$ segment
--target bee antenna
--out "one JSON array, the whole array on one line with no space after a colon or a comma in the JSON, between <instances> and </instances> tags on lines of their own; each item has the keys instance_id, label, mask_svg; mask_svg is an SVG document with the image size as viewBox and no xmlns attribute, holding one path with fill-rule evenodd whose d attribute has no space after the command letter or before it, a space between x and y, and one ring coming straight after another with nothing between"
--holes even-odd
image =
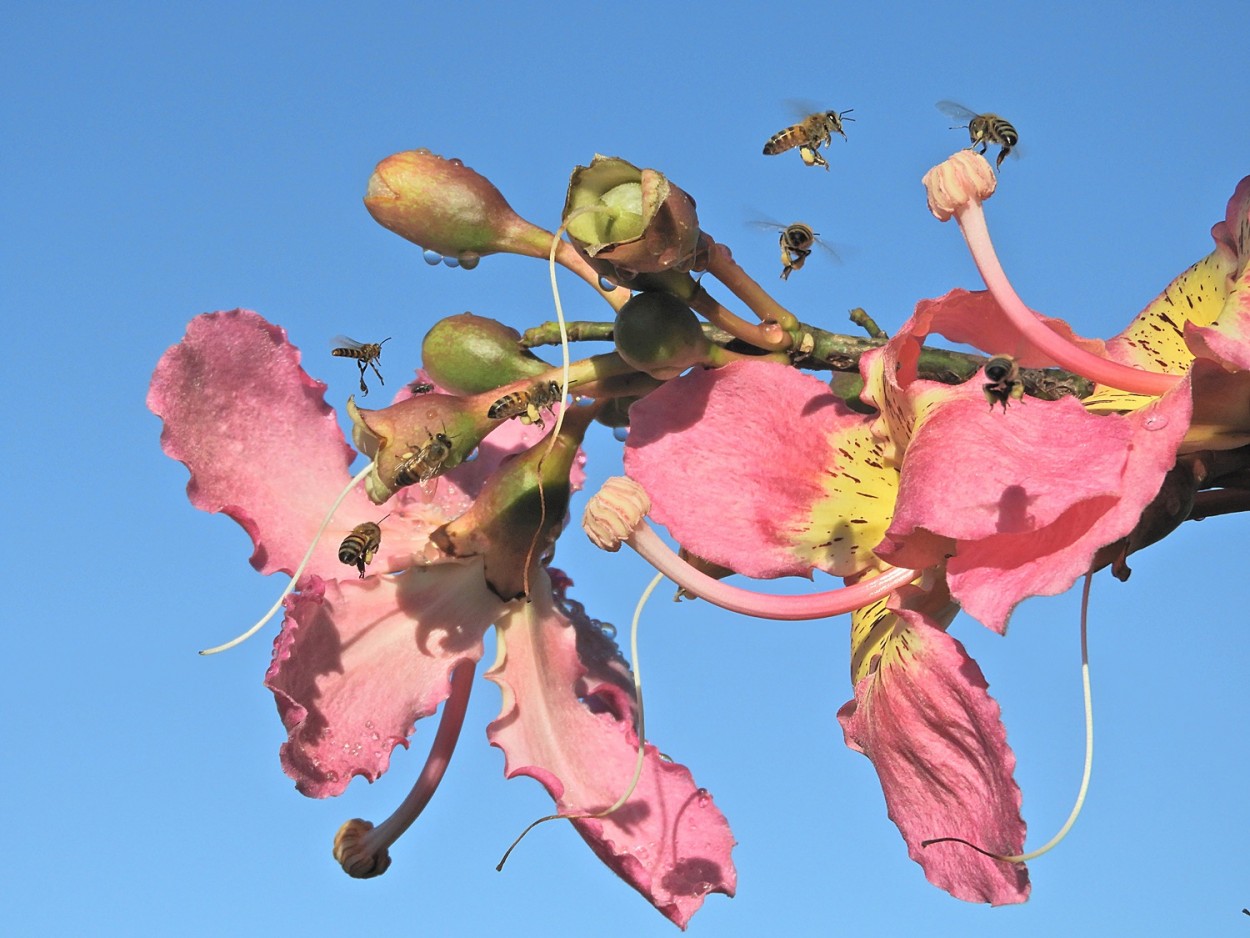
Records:
<instances>
[{"instance_id":1,"label":"bee antenna","mask_svg":"<svg viewBox=\"0 0 1250 938\"><path fill-rule=\"evenodd\" d=\"M392 337L388 337L377 344L380 345L385 344L386 341L390 341Z\"/></svg>"},{"instance_id":2,"label":"bee antenna","mask_svg":"<svg viewBox=\"0 0 1250 938\"><path fill-rule=\"evenodd\" d=\"M854 118L848 118L844 115L851 113L854 109L853 108L840 112L839 117L840 119L854 121Z\"/></svg>"}]
</instances>

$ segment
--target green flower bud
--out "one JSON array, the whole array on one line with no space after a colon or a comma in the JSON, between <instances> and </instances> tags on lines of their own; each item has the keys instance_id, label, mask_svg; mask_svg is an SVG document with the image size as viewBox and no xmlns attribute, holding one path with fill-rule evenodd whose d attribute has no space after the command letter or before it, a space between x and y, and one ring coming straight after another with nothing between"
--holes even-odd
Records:
<instances>
[{"instance_id":1,"label":"green flower bud","mask_svg":"<svg viewBox=\"0 0 1250 938\"><path fill-rule=\"evenodd\" d=\"M440 387L457 394L475 394L494 389L518 380L534 377L549 370L551 366L520 345L521 336L516 330L492 319L467 312L440 320L426 335L422 347L423 367Z\"/></svg>"},{"instance_id":2,"label":"green flower bud","mask_svg":"<svg viewBox=\"0 0 1250 938\"><path fill-rule=\"evenodd\" d=\"M633 296L618 312L615 327L615 340L618 353L630 366L660 380L673 378L692 366L706 362L711 350L711 342L707 339L695 314L680 300L670 294L662 292L644 292Z\"/></svg>"}]
</instances>

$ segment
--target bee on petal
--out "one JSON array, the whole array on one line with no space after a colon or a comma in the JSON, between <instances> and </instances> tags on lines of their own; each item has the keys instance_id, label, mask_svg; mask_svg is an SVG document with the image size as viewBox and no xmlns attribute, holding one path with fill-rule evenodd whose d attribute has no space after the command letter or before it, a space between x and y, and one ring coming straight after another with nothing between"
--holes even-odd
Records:
<instances>
[{"instance_id":1,"label":"bee on petal","mask_svg":"<svg viewBox=\"0 0 1250 938\"><path fill-rule=\"evenodd\" d=\"M1024 385L1019 376L1019 367L1013 359L1007 356L996 356L987 362L984 369L985 377L989 380L982 386L991 411L996 404L1001 404L1003 411L1006 412L1009 400L1020 400L1024 394Z\"/></svg>"},{"instance_id":2,"label":"bee on petal","mask_svg":"<svg viewBox=\"0 0 1250 938\"><path fill-rule=\"evenodd\" d=\"M395 487L400 488L416 484L424 485L434 479L443 469L452 452L452 441L445 433L430 434L429 440L419 447L411 448L401 455L401 461L397 466L394 478Z\"/></svg>"}]
</instances>

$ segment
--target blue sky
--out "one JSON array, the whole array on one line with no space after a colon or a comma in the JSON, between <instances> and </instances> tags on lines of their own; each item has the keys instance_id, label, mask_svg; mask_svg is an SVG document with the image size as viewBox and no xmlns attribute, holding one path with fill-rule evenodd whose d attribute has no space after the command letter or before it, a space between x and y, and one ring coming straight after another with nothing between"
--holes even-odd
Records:
<instances>
[{"instance_id":1,"label":"blue sky","mask_svg":"<svg viewBox=\"0 0 1250 938\"><path fill-rule=\"evenodd\" d=\"M376 881L350 881L329 857L332 834L350 816L382 819L405 794L424 757L428 727L382 780L323 803L298 796L276 761L283 732L262 682L274 630L210 661L194 654L252 622L283 586L252 571L243 530L186 503L186 470L159 452L159 423L142 404L153 364L198 312L244 305L283 325L336 405L355 389L356 369L325 354L331 335L388 336L387 376L415 367L421 336L438 317L470 310L523 328L552 316L546 271L536 261L490 256L473 272L425 266L417 249L374 224L359 201L373 164L392 152L424 145L489 175L523 216L554 228L570 169L600 151L662 170L697 199L702 225L805 320L844 331L846 310L861 305L892 331L920 298L980 284L957 230L928 216L918 177L964 140L933 104L944 97L1007 115L1020 131L1024 158L1008 161L987 214L1004 264L1025 301L1093 336L1113 334L1179 271L1210 250L1209 230L1250 163L1250 125L1240 116L1239 3L1198 3L1143 12L1134 4L767 4L582 6L555 4L310 4L9 4L0 16L5 315L10 341L2 386L17 424L5 468L6 673L0 700L8 728L1 923L12 934L480 933L641 935L674 931L561 824L539 828L498 875L498 854L550 802L532 780L502 781L502 756L483 739L499 693L481 681L445 785ZM652 603L642 625L649 736L712 792L738 836L739 897L712 897L691 924L692 935L787 933L1050 935L1073 929L1131 934L1245 934L1250 893L1246 798L1246 584L1236 516L1192 524L1134 559L1130 582L1096 579L1091 631L1097 746L1086 812L1062 848L1032 863L1033 899L999 911L961 903L927 885L888 818L870 763L844 747L834 712L848 698L846 621L762 625L691 604ZM1081 774L1081 725L1076 595L1025 603L1004 641L963 617L951 629L978 660L1002 706L1034 847L1065 820ZM625 625L648 572L634 556L598 557L571 532L560 555L593 615ZM829 174L759 150L788 121L788 98L854 111L847 139L832 142ZM839 248L840 266L818 256L784 285L777 279L776 236L746 224L755 216L806 220ZM605 430L589 441L594 479L619 471L619 446ZM563 298L571 318L604 317L606 308L567 277Z\"/></svg>"}]
</instances>

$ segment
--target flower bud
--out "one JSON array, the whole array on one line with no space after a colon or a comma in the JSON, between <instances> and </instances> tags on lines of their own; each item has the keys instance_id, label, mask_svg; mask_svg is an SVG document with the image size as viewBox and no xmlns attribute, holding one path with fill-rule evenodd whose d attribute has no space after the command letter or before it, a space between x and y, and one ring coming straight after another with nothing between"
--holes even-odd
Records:
<instances>
[{"instance_id":1,"label":"flower bud","mask_svg":"<svg viewBox=\"0 0 1250 938\"><path fill-rule=\"evenodd\" d=\"M535 254L534 245L550 243L551 234L519 217L491 182L456 159L445 159L424 149L396 153L380 162L369 180L364 201L369 212L383 226L429 250L458 259L463 266L472 267L481 255L502 252Z\"/></svg>"},{"instance_id":2,"label":"flower bud","mask_svg":"<svg viewBox=\"0 0 1250 938\"><path fill-rule=\"evenodd\" d=\"M631 536L651 508L649 497L640 484L624 475L607 479L599 490L589 501L584 512L582 524L584 531L593 544L601 549L611 552L619 550L620 544Z\"/></svg>"},{"instance_id":3,"label":"flower bud","mask_svg":"<svg viewBox=\"0 0 1250 938\"><path fill-rule=\"evenodd\" d=\"M973 201L980 202L990 197L996 189L996 178L989 164L982 156L969 150L961 150L928 171L921 180L927 191L929 210L941 221L946 221Z\"/></svg>"},{"instance_id":4,"label":"flower bud","mask_svg":"<svg viewBox=\"0 0 1250 938\"><path fill-rule=\"evenodd\" d=\"M577 166L570 180L563 217L571 241L601 275L625 284L638 274L691 269L696 259L701 236L693 199L655 170L639 168L624 160L596 155L589 167Z\"/></svg>"},{"instance_id":5,"label":"flower bud","mask_svg":"<svg viewBox=\"0 0 1250 938\"><path fill-rule=\"evenodd\" d=\"M439 386L459 394L474 394L497 388L514 381L534 377L549 370L551 366L520 345L520 333L514 329L492 319L466 313L442 319L428 332L423 342L422 351L424 368Z\"/></svg>"},{"instance_id":6,"label":"flower bud","mask_svg":"<svg viewBox=\"0 0 1250 938\"><path fill-rule=\"evenodd\" d=\"M553 448L546 437L528 451L505 459L490 477L468 511L432 532L431 540L450 557L483 557L486 585L505 602L525 596L532 566L541 562L564 524L572 489L570 477L583 435L593 415L594 407L570 408Z\"/></svg>"},{"instance_id":7,"label":"flower bud","mask_svg":"<svg viewBox=\"0 0 1250 938\"><path fill-rule=\"evenodd\" d=\"M618 312L614 334L618 354L632 367L660 380L666 380L676 377L691 366L705 362L711 347L696 316L684 302L665 292L643 292L632 297Z\"/></svg>"},{"instance_id":8,"label":"flower bud","mask_svg":"<svg viewBox=\"0 0 1250 938\"><path fill-rule=\"evenodd\" d=\"M487 401L481 397L463 398L436 392L410 397L378 410L362 410L349 398L347 412L353 423L353 442L359 451L372 459L374 467L365 480L365 491L375 504L382 504L399 489L417 483L426 483L463 462L479 444L494 423L486 417Z\"/></svg>"},{"instance_id":9,"label":"flower bud","mask_svg":"<svg viewBox=\"0 0 1250 938\"><path fill-rule=\"evenodd\" d=\"M375 844L369 835L374 828L373 823L360 819L353 819L344 823L335 836L333 848L333 855L348 875L354 878L371 878L382 874L389 868L391 860L385 844Z\"/></svg>"}]
</instances>

